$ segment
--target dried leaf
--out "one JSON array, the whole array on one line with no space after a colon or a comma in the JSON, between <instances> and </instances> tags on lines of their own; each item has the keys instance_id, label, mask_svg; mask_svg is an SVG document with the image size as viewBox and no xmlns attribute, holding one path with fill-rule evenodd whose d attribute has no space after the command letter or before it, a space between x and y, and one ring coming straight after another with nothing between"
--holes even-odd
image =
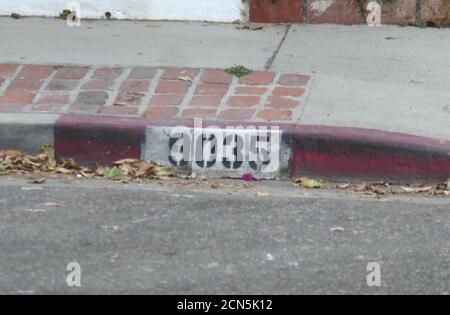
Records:
<instances>
[{"instance_id":1,"label":"dried leaf","mask_svg":"<svg viewBox=\"0 0 450 315\"><path fill-rule=\"evenodd\" d=\"M113 164L117 165L128 164L132 164L137 162L141 162L140 160L136 159L124 159L117 161Z\"/></svg>"},{"instance_id":2,"label":"dried leaf","mask_svg":"<svg viewBox=\"0 0 450 315\"><path fill-rule=\"evenodd\" d=\"M169 166L156 166L152 169L154 170L154 175L157 176L164 176L168 177L169 176L173 176L174 174L174 172L173 167Z\"/></svg>"},{"instance_id":3,"label":"dried leaf","mask_svg":"<svg viewBox=\"0 0 450 315\"><path fill-rule=\"evenodd\" d=\"M257 191L256 196L261 197L267 197L271 195L270 193L264 192L258 192Z\"/></svg>"},{"instance_id":4,"label":"dried leaf","mask_svg":"<svg viewBox=\"0 0 450 315\"><path fill-rule=\"evenodd\" d=\"M36 213L44 213L48 211L44 209L26 209L23 211L27 212Z\"/></svg>"},{"instance_id":5,"label":"dried leaf","mask_svg":"<svg viewBox=\"0 0 450 315\"><path fill-rule=\"evenodd\" d=\"M324 184L323 185L323 181L315 179L310 179L306 177L302 177L297 179L296 178L295 182L297 185L301 187L310 189L323 188Z\"/></svg>"},{"instance_id":6,"label":"dried leaf","mask_svg":"<svg viewBox=\"0 0 450 315\"><path fill-rule=\"evenodd\" d=\"M22 187L21 190L24 191L42 191L43 189L42 187L36 186L31 187L25 186L26 187Z\"/></svg>"},{"instance_id":7,"label":"dried leaf","mask_svg":"<svg viewBox=\"0 0 450 315\"><path fill-rule=\"evenodd\" d=\"M57 164L55 158L55 154L54 150L52 146L47 144L44 144L41 149L40 154L41 154L47 159L48 165L48 166L52 167L56 167Z\"/></svg>"},{"instance_id":8,"label":"dried leaf","mask_svg":"<svg viewBox=\"0 0 450 315\"><path fill-rule=\"evenodd\" d=\"M342 184L338 184L336 187L339 189L344 189L342 190L347 189L351 186L350 185L349 183L340 183Z\"/></svg>"},{"instance_id":9,"label":"dried leaf","mask_svg":"<svg viewBox=\"0 0 450 315\"><path fill-rule=\"evenodd\" d=\"M44 206L49 207L59 207L60 205L56 203L50 202L48 202L44 204Z\"/></svg>"},{"instance_id":10,"label":"dried leaf","mask_svg":"<svg viewBox=\"0 0 450 315\"><path fill-rule=\"evenodd\" d=\"M420 193L432 191L431 190L435 187L431 186L427 186L425 187L401 187L402 190L407 193Z\"/></svg>"},{"instance_id":11,"label":"dried leaf","mask_svg":"<svg viewBox=\"0 0 450 315\"><path fill-rule=\"evenodd\" d=\"M64 158L63 161L62 167L67 169L70 170L81 170L81 168L73 159L69 158Z\"/></svg>"},{"instance_id":12,"label":"dried leaf","mask_svg":"<svg viewBox=\"0 0 450 315\"><path fill-rule=\"evenodd\" d=\"M257 25L246 23L247 24L242 24L237 26L236 28L239 30L261 30L263 29L263 25Z\"/></svg>"},{"instance_id":13,"label":"dried leaf","mask_svg":"<svg viewBox=\"0 0 450 315\"><path fill-rule=\"evenodd\" d=\"M332 233L339 232L345 232L345 229L343 227L337 226L335 227L330 228L330 232L334 232Z\"/></svg>"},{"instance_id":14,"label":"dried leaf","mask_svg":"<svg viewBox=\"0 0 450 315\"><path fill-rule=\"evenodd\" d=\"M63 167L57 167L53 170L57 173L62 174L71 174L74 173L70 170Z\"/></svg>"},{"instance_id":15,"label":"dried leaf","mask_svg":"<svg viewBox=\"0 0 450 315\"><path fill-rule=\"evenodd\" d=\"M368 186L367 183L360 183L362 184L358 184L355 188L354 191L357 192L361 192L367 190Z\"/></svg>"},{"instance_id":16,"label":"dried leaf","mask_svg":"<svg viewBox=\"0 0 450 315\"><path fill-rule=\"evenodd\" d=\"M105 167L101 165L97 165L96 168L95 175L102 177L104 177L106 173L109 169L108 169Z\"/></svg>"},{"instance_id":17,"label":"dried leaf","mask_svg":"<svg viewBox=\"0 0 450 315\"><path fill-rule=\"evenodd\" d=\"M178 80L185 81L192 83L193 81L190 77L186 76L182 76L178 77Z\"/></svg>"},{"instance_id":18,"label":"dried leaf","mask_svg":"<svg viewBox=\"0 0 450 315\"><path fill-rule=\"evenodd\" d=\"M31 179L29 182L29 183L36 184L41 184L45 183L46 179L45 177L36 177L38 178Z\"/></svg>"},{"instance_id":19,"label":"dried leaf","mask_svg":"<svg viewBox=\"0 0 450 315\"><path fill-rule=\"evenodd\" d=\"M0 159L12 158L16 158L23 157L24 155L24 153L20 151L16 150L9 150L5 151L0 151Z\"/></svg>"}]
</instances>

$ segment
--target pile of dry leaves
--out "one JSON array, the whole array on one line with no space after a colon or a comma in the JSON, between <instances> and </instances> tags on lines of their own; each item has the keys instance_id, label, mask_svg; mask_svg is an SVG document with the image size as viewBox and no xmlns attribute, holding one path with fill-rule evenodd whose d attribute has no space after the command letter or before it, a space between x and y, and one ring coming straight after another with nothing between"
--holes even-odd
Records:
<instances>
[{"instance_id":1,"label":"pile of dry leaves","mask_svg":"<svg viewBox=\"0 0 450 315\"><path fill-rule=\"evenodd\" d=\"M416 183L412 182L411 184L404 186L394 185L393 183L386 181L381 181L369 183L360 183L356 184L352 183L346 183L332 184L338 189L345 190L350 189L356 192L360 192L366 195L379 196L391 194L423 193L438 196L438 195L445 196L450 196L450 178L447 182L434 185L427 185L420 183ZM313 179L306 177L302 177L295 180L295 184L300 187L309 189L324 188L326 185L323 180Z\"/></svg>"},{"instance_id":2,"label":"pile of dry leaves","mask_svg":"<svg viewBox=\"0 0 450 315\"><path fill-rule=\"evenodd\" d=\"M56 160L54 149L49 145L44 145L38 155L29 155L17 150L0 151L0 173L38 173L42 172L49 173L73 175L88 178L101 177L109 179L127 181L133 179L148 179L174 176L174 171L172 167L168 166L160 166L152 162L150 163L135 159L126 159L118 161L111 167L99 165L94 169L80 166L72 159L64 158L60 160Z\"/></svg>"}]
</instances>

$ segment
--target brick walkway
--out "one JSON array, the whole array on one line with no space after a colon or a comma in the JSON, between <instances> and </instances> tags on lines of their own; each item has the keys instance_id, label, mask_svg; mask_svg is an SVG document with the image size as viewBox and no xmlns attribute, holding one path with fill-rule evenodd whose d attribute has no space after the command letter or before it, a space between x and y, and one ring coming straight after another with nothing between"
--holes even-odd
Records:
<instances>
[{"instance_id":1,"label":"brick walkway","mask_svg":"<svg viewBox=\"0 0 450 315\"><path fill-rule=\"evenodd\" d=\"M309 76L298 74L289 74L270 72L255 72L239 79L221 70L211 69L184 69L168 68L162 69L141 67L127 68L65 67L38 65L0 65L0 112L28 112L67 113L142 117L153 118L197 118L240 121L251 121L298 122L305 104L311 80Z\"/></svg>"}]
</instances>

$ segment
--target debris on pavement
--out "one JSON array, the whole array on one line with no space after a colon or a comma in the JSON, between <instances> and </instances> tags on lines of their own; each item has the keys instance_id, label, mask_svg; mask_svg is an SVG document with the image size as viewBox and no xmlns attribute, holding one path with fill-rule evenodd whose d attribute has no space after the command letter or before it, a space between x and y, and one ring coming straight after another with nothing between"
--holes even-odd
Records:
<instances>
[{"instance_id":1,"label":"debris on pavement","mask_svg":"<svg viewBox=\"0 0 450 315\"><path fill-rule=\"evenodd\" d=\"M297 185L300 187L311 189L322 188L324 187L323 181L321 180L314 179L310 179L307 177L300 177L295 180L296 185Z\"/></svg>"},{"instance_id":2,"label":"debris on pavement","mask_svg":"<svg viewBox=\"0 0 450 315\"><path fill-rule=\"evenodd\" d=\"M72 12L71 10L66 9L61 12L59 14L58 18L61 19L66 20L67 18Z\"/></svg>"},{"instance_id":3,"label":"debris on pavement","mask_svg":"<svg viewBox=\"0 0 450 315\"><path fill-rule=\"evenodd\" d=\"M245 23L237 26L236 29L241 30L253 30L251 31L261 30L265 27L264 26L260 24Z\"/></svg>"},{"instance_id":4,"label":"debris on pavement","mask_svg":"<svg viewBox=\"0 0 450 315\"><path fill-rule=\"evenodd\" d=\"M191 83L194 81L188 76L181 76L177 78L179 79L178 80L187 82Z\"/></svg>"},{"instance_id":5,"label":"debris on pavement","mask_svg":"<svg viewBox=\"0 0 450 315\"><path fill-rule=\"evenodd\" d=\"M343 227L338 226L330 228L330 232L334 233L341 232L345 232L345 229Z\"/></svg>"},{"instance_id":6,"label":"debris on pavement","mask_svg":"<svg viewBox=\"0 0 450 315\"><path fill-rule=\"evenodd\" d=\"M11 13L10 17L14 19L19 19L23 17L19 14L17 13Z\"/></svg>"},{"instance_id":7,"label":"debris on pavement","mask_svg":"<svg viewBox=\"0 0 450 315\"><path fill-rule=\"evenodd\" d=\"M258 179L251 173L247 173L243 175L242 175L241 179L248 182L258 181Z\"/></svg>"},{"instance_id":8,"label":"debris on pavement","mask_svg":"<svg viewBox=\"0 0 450 315\"><path fill-rule=\"evenodd\" d=\"M35 155L29 155L17 150L0 151L0 174L5 173L21 173L25 174L30 173L34 173L29 182L35 184L40 184L44 183L46 179L41 173L50 173L68 175L73 175L83 178L88 178L101 177L114 180L130 180L140 178L144 179L163 178L171 177L175 175L173 168L170 166L161 166L151 162L150 163L136 159L125 159L115 162L112 167L99 165L94 169L80 166L72 159L68 158L64 158L59 161L56 160L53 147L49 145L43 145L39 154Z\"/></svg>"},{"instance_id":9,"label":"debris on pavement","mask_svg":"<svg viewBox=\"0 0 450 315\"><path fill-rule=\"evenodd\" d=\"M41 187L36 187L38 186L29 187L25 186L20 189L23 191L41 191L44 189Z\"/></svg>"}]
</instances>

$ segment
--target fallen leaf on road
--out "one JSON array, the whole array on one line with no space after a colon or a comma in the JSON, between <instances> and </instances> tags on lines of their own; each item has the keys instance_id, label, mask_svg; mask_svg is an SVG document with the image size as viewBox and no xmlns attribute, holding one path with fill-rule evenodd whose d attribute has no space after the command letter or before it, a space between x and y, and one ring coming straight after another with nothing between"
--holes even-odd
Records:
<instances>
[{"instance_id":1,"label":"fallen leaf on road","mask_svg":"<svg viewBox=\"0 0 450 315\"><path fill-rule=\"evenodd\" d=\"M58 203L48 202L44 204L44 206L49 207L59 207L60 205Z\"/></svg>"},{"instance_id":2,"label":"fallen leaf on road","mask_svg":"<svg viewBox=\"0 0 450 315\"><path fill-rule=\"evenodd\" d=\"M31 179L29 182L29 183L34 184L41 184L45 183L46 179L45 177L36 177L38 178Z\"/></svg>"},{"instance_id":3,"label":"fallen leaf on road","mask_svg":"<svg viewBox=\"0 0 450 315\"><path fill-rule=\"evenodd\" d=\"M345 232L345 229L342 227L336 226L338 227L334 227L330 228L330 232Z\"/></svg>"},{"instance_id":4,"label":"fallen leaf on road","mask_svg":"<svg viewBox=\"0 0 450 315\"><path fill-rule=\"evenodd\" d=\"M257 191L256 196L261 197L267 197L271 195L270 193L264 192L258 192Z\"/></svg>"},{"instance_id":5,"label":"fallen leaf on road","mask_svg":"<svg viewBox=\"0 0 450 315\"><path fill-rule=\"evenodd\" d=\"M57 167L54 169L56 173L63 174L70 174L74 173L70 170L63 167Z\"/></svg>"},{"instance_id":6,"label":"fallen leaf on road","mask_svg":"<svg viewBox=\"0 0 450 315\"><path fill-rule=\"evenodd\" d=\"M419 193L432 191L431 190L435 187L431 186L427 186L425 187L401 187L402 190L407 193Z\"/></svg>"},{"instance_id":7,"label":"fallen leaf on road","mask_svg":"<svg viewBox=\"0 0 450 315\"><path fill-rule=\"evenodd\" d=\"M48 211L44 209L26 209L23 211L27 212L36 213L44 213Z\"/></svg>"},{"instance_id":8,"label":"fallen leaf on road","mask_svg":"<svg viewBox=\"0 0 450 315\"><path fill-rule=\"evenodd\" d=\"M347 189L351 186L350 185L349 183L340 183L342 184L338 184L336 187L339 189L344 189L342 190Z\"/></svg>"},{"instance_id":9,"label":"fallen leaf on road","mask_svg":"<svg viewBox=\"0 0 450 315\"><path fill-rule=\"evenodd\" d=\"M361 192L366 190L368 186L367 187L367 183L360 183L362 184L358 184L355 188L354 191L357 192Z\"/></svg>"},{"instance_id":10,"label":"fallen leaf on road","mask_svg":"<svg viewBox=\"0 0 450 315\"><path fill-rule=\"evenodd\" d=\"M113 178L122 176L123 174L120 168L116 166L115 166L107 172L106 173L104 176L106 178L111 179Z\"/></svg>"},{"instance_id":11,"label":"fallen leaf on road","mask_svg":"<svg viewBox=\"0 0 450 315\"><path fill-rule=\"evenodd\" d=\"M22 187L21 190L24 191L40 191L45 190L41 187L37 186L34 186L30 187Z\"/></svg>"},{"instance_id":12,"label":"fallen leaf on road","mask_svg":"<svg viewBox=\"0 0 450 315\"><path fill-rule=\"evenodd\" d=\"M304 188L313 189L320 188L324 187L323 181L315 179L310 179L306 177L296 178L295 183L299 186Z\"/></svg>"}]
</instances>

